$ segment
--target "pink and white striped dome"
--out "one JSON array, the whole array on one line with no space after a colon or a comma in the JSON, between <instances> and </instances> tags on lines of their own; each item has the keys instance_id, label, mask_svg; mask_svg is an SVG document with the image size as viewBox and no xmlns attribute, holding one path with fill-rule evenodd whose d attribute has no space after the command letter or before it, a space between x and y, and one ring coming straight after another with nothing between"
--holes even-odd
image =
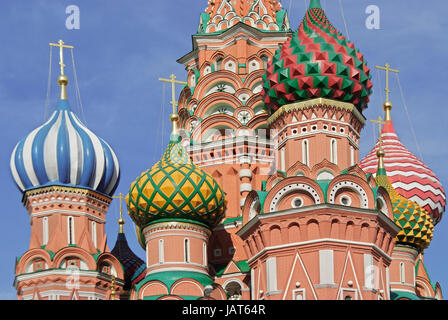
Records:
<instances>
[{"instance_id":1,"label":"pink and white striped dome","mask_svg":"<svg viewBox=\"0 0 448 320\"><path fill-rule=\"evenodd\" d=\"M443 212L445 211L446 199L444 188L434 173L420 160L405 147L399 139L395 131L392 120L387 120L383 128L382 136L383 140L383 148L386 153L384 160L388 176L393 186L398 193L404 197L419 204L421 207L425 208L433 219L435 225L441 220ZM376 153L379 147L379 141L373 149L359 164L362 169L367 173L376 175L378 160Z\"/></svg>"}]
</instances>

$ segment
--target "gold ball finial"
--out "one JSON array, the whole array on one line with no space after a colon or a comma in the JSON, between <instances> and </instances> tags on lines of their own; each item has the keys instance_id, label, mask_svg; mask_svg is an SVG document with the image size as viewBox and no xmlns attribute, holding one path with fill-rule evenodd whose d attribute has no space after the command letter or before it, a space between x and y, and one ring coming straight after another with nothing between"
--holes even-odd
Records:
<instances>
[{"instance_id":1,"label":"gold ball finial","mask_svg":"<svg viewBox=\"0 0 448 320\"><path fill-rule=\"evenodd\" d=\"M69 81L67 76L63 74L61 74L58 78L58 82L59 86L67 86Z\"/></svg>"},{"instance_id":2,"label":"gold ball finial","mask_svg":"<svg viewBox=\"0 0 448 320\"><path fill-rule=\"evenodd\" d=\"M384 150L381 148L380 147L377 151L377 153L376 153L378 158L384 158L386 154Z\"/></svg>"},{"instance_id":3,"label":"gold ball finial","mask_svg":"<svg viewBox=\"0 0 448 320\"><path fill-rule=\"evenodd\" d=\"M170 118L171 122L177 122L179 119L179 115L176 113L172 114L171 113Z\"/></svg>"},{"instance_id":4,"label":"gold ball finial","mask_svg":"<svg viewBox=\"0 0 448 320\"><path fill-rule=\"evenodd\" d=\"M383 109L385 112L385 121L390 121L392 120L391 113L392 107L392 103L390 101L386 101L383 105Z\"/></svg>"},{"instance_id":5,"label":"gold ball finial","mask_svg":"<svg viewBox=\"0 0 448 320\"><path fill-rule=\"evenodd\" d=\"M392 104L390 101L386 101L383 105L383 109L384 111L391 110L393 105Z\"/></svg>"}]
</instances>

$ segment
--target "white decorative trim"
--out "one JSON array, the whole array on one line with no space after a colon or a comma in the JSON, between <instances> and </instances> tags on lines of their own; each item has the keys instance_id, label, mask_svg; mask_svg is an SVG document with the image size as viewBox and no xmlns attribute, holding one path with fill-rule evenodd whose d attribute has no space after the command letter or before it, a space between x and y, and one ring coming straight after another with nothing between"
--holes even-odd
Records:
<instances>
[{"instance_id":1,"label":"white decorative trim","mask_svg":"<svg viewBox=\"0 0 448 320\"><path fill-rule=\"evenodd\" d=\"M172 268L168 268L158 269L150 271L148 270L146 274L148 275L162 272L169 271L186 271L200 273L204 274L208 276L210 276L209 275L206 271L202 270L203 268L201 265L201 269L191 268L181 267L183 268L178 268L174 267ZM198 266L200 266L199 264Z\"/></svg>"},{"instance_id":2,"label":"white decorative trim","mask_svg":"<svg viewBox=\"0 0 448 320\"><path fill-rule=\"evenodd\" d=\"M250 183L241 183L240 186L240 192L249 192L253 190L252 184Z\"/></svg>"},{"instance_id":3,"label":"white decorative trim","mask_svg":"<svg viewBox=\"0 0 448 320\"><path fill-rule=\"evenodd\" d=\"M93 215L87 213L74 211L64 210L59 210L55 209L57 210L40 211L39 213L35 213L31 214L31 218L50 215L55 214L65 214L73 216L84 216L96 221L100 223L105 223L106 221L105 219L101 219Z\"/></svg>"},{"instance_id":4,"label":"white decorative trim","mask_svg":"<svg viewBox=\"0 0 448 320\"><path fill-rule=\"evenodd\" d=\"M240 179L241 178L252 178L252 171L249 169L241 169L239 172Z\"/></svg>"},{"instance_id":5,"label":"white decorative trim","mask_svg":"<svg viewBox=\"0 0 448 320\"><path fill-rule=\"evenodd\" d=\"M298 299L295 298L299 295L297 294L300 293L302 297L303 298L299 300L305 300L306 300L306 289L296 289L292 291L292 300L298 300Z\"/></svg>"},{"instance_id":6,"label":"white decorative trim","mask_svg":"<svg viewBox=\"0 0 448 320\"><path fill-rule=\"evenodd\" d=\"M322 200L320 198L319 194L315 191L313 187L307 184L301 183L297 183L295 184L291 184L287 186L286 186L279 191L278 191L271 202L270 207L270 212L276 212L278 207L278 204L282 198L291 193L299 191L304 191L310 194L313 198L315 202L315 204L320 204Z\"/></svg>"},{"instance_id":7,"label":"white decorative trim","mask_svg":"<svg viewBox=\"0 0 448 320\"><path fill-rule=\"evenodd\" d=\"M307 241L293 243L275 246L265 247L257 253L247 260L250 265L253 261L257 258L266 252L272 250L281 249L290 247L301 246L325 242L346 244L367 246L373 248L389 261L392 261L392 258L385 252L375 244L364 242L353 241L343 240L339 240L328 238L321 238L323 239L318 239Z\"/></svg>"},{"instance_id":8,"label":"white decorative trim","mask_svg":"<svg viewBox=\"0 0 448 320\"><path fill-rule=\"evenodd\" d=\"M367 209L369 204L367 194L362 187L357 184L357 183L349 181L342 181L338 183L331 189L331 190L329 194L329 200L330 204L334 204L337 191L340 189L344 188L348 188L353 190L356 191L361 198L361 208L365 208Z\"/></svg>"}]
</instances>

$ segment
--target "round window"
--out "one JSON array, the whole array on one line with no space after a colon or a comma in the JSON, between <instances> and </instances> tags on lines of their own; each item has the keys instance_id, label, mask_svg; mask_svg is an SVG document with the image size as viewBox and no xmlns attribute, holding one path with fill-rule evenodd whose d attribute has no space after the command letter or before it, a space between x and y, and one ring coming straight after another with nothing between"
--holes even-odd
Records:
<instances>
[{"instance_id":1,"label":"round window","mask_svg":"<svg viewBox=\"0 0 448 320\"><path fill-rule=\"evenodd\" d=\"M304 202L302 198L298 197L297 197L292 200L292 207L295 208L299 208L303 206Z\"/></svg>"},{"instance_id":2,"label":"round window","mask_svg":"<svg viewBox=\"0 0 448 320\"><path fill-rule=\"evenodd\" d=\"M345 206L350 206L352 202L350 197L348 196L342 196L340 199L340 203Z\"/></svg>"}]
</instances>

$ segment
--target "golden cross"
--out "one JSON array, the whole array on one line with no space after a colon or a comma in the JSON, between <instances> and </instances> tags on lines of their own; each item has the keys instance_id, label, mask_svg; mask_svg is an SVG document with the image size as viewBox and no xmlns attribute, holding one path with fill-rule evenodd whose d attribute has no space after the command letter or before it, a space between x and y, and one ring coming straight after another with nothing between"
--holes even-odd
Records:
<instances>
[{"instance_id":1,"label":"golden cross","mask_svg":"<svg viewBox=\"0 0 448 320\"><path fill-rule=\"evenodd\" d=\"M376 120L369 120L373 123L377 123L379 128L379 138L380 144L382 147L382 125L386 124L385 123L382 118L381 116Z\"/></svg>"},{"instance_id":2,"label":"golden cross","mask_svg":"<svg viewBox=\"0 0 448 320\"><path fill-rule=\"evenodd\" d=\"M389 88L389 72L399 73L399 71L397 70L391 69L389 64L387 63L386 62L385 67L376 66L377 69L381 70L386 71L386 90L385 88L386 96L386 101L389 102L389 95L391 92Z\"/></svg>"},{"instance_id":3,"label":"golden cross","mask_svg":"<svg viewBox=\"0 0 448 320\"><path fill-rule=\"evenodd\" d=\"M119 227L119 233L124 233L123 226L125 222L122 216L123 210L122 201L126 199L125 198L122 193L118 193L120 194L117 196L112 197L120 200L120 206L119 210L120 218L118 221Z\"/></svg>"},{"instance_id":4,"label":"golden cross","mask_svg":"<svg viewBox=\"0 0 448 320\"><path fill-rule=\"evenodd\" d=\"M64 63L63 49L66 48L71 49L75 48L72 46L64 45L64 42L61 40L59 40L58 44L50 43L50 46L59 47L60 49L60 63L59 63L61 67L61 75L64 75L64 69L66 65Z\"/></svg>"},{"instance_id":5,"label":"golden cross","mask_svg":"<svg viewBox=\"0 0 448 320\"><path fill-rule=\"evenodd\" d=\"M173 73L170 77L170 79L167 79L159 78L159 81L171 83L172 87L172 99L171 103L173 107L173 114L177 114L177 113L176 109L177 105L175 90L175 85L178 84L183 85L187 85L187 82L179 81L175 79L177 79L175 75Z\"/></svg>"}]
</instances>

